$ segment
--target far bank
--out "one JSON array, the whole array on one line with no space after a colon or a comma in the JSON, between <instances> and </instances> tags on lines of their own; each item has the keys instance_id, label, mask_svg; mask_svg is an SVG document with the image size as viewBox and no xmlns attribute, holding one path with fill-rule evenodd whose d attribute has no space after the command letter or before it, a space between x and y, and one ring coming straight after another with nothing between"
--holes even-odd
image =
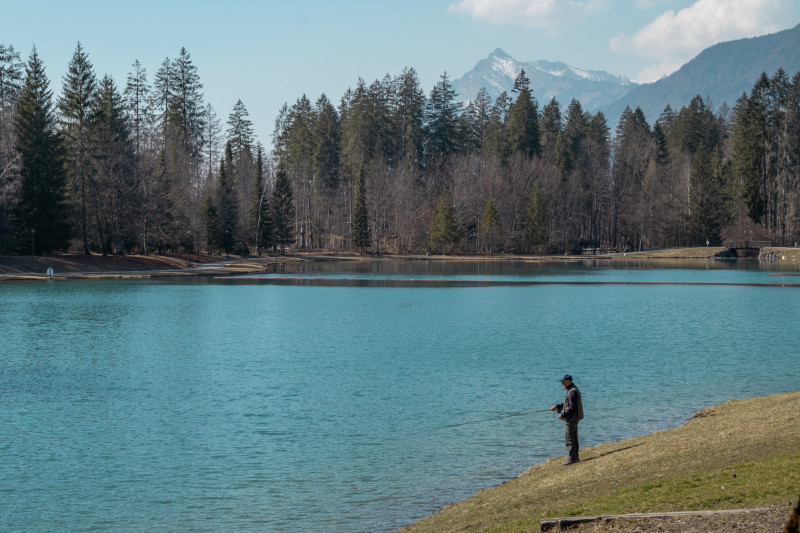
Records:
<instances>
[{"instance_id":1,"label":"far bank","mask_svg":"<svg viewBox=\"0 0 800 533\"><path fill-rule=\"evenodd\" d=\"M237 256L214 256L199 254L129 255L120 256L92 254L88 255L67 253L41 256L0 256L0 281L28 281L49 279L48 268L53 270L53 279L128 279L183 276L260 274L273 271L297 263L312 262L390 260L397 261L523 261L547 263L555 262L604 261L615 264L639 260L682 260L715 261L714 257L722 248L695 247L641 252L575 256L571 255L545 256L513 255L408 255L313 252L298 252L285 255ZM777 269L786 265L800 266L800 248L770 248L772 259L765 264L775 264ZM743 259L739 261L759 261L756 259Z\"/></svg>"}]
</instances>

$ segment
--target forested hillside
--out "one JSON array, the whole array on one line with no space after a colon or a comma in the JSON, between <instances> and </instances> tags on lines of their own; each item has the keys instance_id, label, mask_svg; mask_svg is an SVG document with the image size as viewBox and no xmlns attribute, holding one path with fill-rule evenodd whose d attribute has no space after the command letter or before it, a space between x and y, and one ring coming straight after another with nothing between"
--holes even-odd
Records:
<instances>
[{"instance_id":1,"label":"forested hillside","mask_svg":"<svg viewBox=\"0 0 800 533\"><path fill-rule=\"evenodd\" d=\"M483 90L467 107L461 105L446 73L426 95L413 68L368 84L361 79L335 104L323 94L313 101L304 95L280 110L269 151L257 141L245 104L235 101L224 125L204 99L200 77L187 50L163 62L151 81L137 60L122 87L109 77L97 77L87 53L78 44L57 95L50 88L45 68L34 49L25 63L13 47L0 44L0 253L40 253L69 248L81 252L111 253L189 251L232 254L317 250L412 253L572 253L589 246L623 251L715 243L725 238L765 238L777 245L793 245L800 237L800 74L764 73L732 108L713 109L698 95L678 110L667 106L658 117L646 117L640 109L626 109L617 125L608 125L603 113L586 113L579 102L538 102L523 70L517 77L513 90L492 101Z\"/></svg>"}]
</instances>

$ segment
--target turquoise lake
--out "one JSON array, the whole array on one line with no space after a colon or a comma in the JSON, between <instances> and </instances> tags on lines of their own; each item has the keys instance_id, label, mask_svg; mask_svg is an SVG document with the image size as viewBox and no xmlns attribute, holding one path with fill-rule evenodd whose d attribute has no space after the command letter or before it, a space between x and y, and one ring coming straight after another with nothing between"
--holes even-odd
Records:
<instances>
[{"instance_id":1,"label":"turquoise lake","mask_svg":"<svg viewBox=\"0 0 800 533\"><path fill-rule=\"evenodd\" d=\"M563 423L544 410L564 399L558 377L569 371L583 393L586 417L579 428L583 447L681 425L698 409L729 400L798 390L800 383L800 279L797 268L777 263L626 263L610 269L604 262L547 263L471 261L378 262L305 264L276 273L242 279L67 281L0 284L0 531L302 531L357 532L390 531L510 478L551 457L564 455Z\"/></svg>"}]
</instances>

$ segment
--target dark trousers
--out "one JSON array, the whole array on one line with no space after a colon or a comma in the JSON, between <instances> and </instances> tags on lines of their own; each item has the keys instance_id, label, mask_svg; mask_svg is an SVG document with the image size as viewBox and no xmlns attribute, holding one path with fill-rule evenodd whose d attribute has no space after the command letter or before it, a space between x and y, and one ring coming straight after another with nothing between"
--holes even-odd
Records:
<instances>
[{"instance_id":1,"label":"dark trousers","mask_svg":"<svg viewBox=\"0 0 800 533\"><path fill-rule=\"evenodd\" d=\"M578 420L574 421L566 421L565 440L569 455L569 458L573 461L579 461L578 451L579 453L578 426Z\"/></svg>"}]
</instances>

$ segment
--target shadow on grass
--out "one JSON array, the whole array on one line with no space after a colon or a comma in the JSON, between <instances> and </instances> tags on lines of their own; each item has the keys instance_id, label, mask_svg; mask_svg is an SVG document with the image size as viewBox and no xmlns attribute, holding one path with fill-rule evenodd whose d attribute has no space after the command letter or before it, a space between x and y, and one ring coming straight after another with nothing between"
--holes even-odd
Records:
<instances>
[{"instance_id":1,"label":"shadow on grass","mask_svg":"<svg viewBox=\"0 0 800 533\"><path fill-rule=\"evenodd\" d=\"M616 453L634 448L642 445L645 443L634 444L629 446L606 452L586 459L581 459L580 463L581 462L587 462L593 460L610 455Z\"/></svg>"}]
</instances>

